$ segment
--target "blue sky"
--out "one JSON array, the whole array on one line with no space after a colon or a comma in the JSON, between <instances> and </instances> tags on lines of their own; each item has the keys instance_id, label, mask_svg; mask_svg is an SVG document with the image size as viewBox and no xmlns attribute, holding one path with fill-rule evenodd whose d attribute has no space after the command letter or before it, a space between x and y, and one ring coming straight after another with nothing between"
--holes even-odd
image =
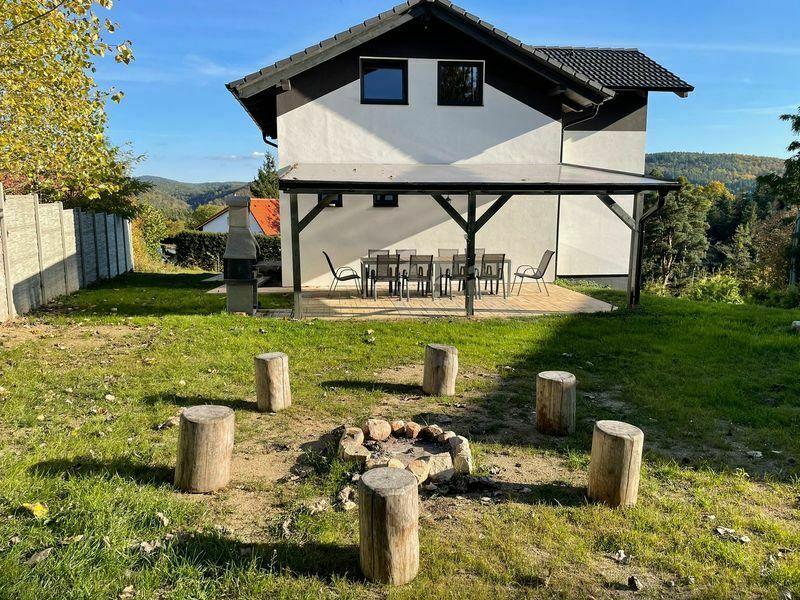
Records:
<instances>
[{"instance_id":1,"label":"blue sky","mask_svg":"<svg viewBox=\"0 0 800 600\"><path fill-rule=\"evenodd\" d=\"M116 38L132 40L137 60L127 67L106 61L98 68L98 85L122 89L126 95L121 105L109 106L109 133L115 144L130 142L133 153L146 155L135 172L189 181L252 180L266 148L256 127L225 88L223 84L272 63L397 4L399 0L274 0L225 2L202 0L118 0L110 14L121 26ZM800 105L800 3L796 0L769 0L759 3L741 0L673 0L667 3L583 0L555 3L531 2L527 0L462 0L459 5L530 44L637 47L698 88L687 100L668 93L651 94L649 117L648 152L675 150L742 153L784 156L789 139L788 127L776 117Z\"/></svg>"}]
</instances>

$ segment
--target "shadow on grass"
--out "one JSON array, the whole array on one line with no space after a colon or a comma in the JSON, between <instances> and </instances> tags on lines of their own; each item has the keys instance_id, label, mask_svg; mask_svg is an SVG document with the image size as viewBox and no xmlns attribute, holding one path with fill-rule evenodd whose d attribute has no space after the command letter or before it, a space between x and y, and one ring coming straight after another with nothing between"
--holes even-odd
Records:
<instances>
[{"instance_id":1,"label":"shadow on grass","mask_svg":"<svg viewBox=\"0 0 800 600\"><path fill-rule=\"evenodd\" d=\"M109 478L115 476L130 480L142 485L159 485L173 482L174 468L164 465L152 465L121 459L106 461L99 461L90 457L81 456L70 459L54 459L40 462L30 467L29 471L36 475L66 479L90 477L98 477Z\"/></svg>"},{"instance_id":2,"label":"shadow on grass","mask_svg":"<svg viewBox=\"0 0 800 600\"><path fill-rule=\"evenodd\" d=\"M315 577L327 583L342 579L354 582L365 582L360 570L358 546L316 542L296 543L288 541L282 542L249 544L218 535L199 533L175 544L172 551L176 556L197 567L218 567L227 571L232 565L249 566L278 575L286 575L296 577Z\"/></svg>"},{"instance_id":3,"label":"shadow on grass","mask_svg":"<svg viewBox=\"0 0 800 600\"><path fill-rule=\"evenodd\" d=\"M257 403L253 401L197 395L185 395L166 392L164 393L147 395L141 398L143 403L151 405L164 404L174 405L182 407L188 407L204 405L212 405L225 406L234 410L245 411L257 411Z\"/></svg>"},{"instance_id":4,"label":"shadow on grass","mask_svg":"<svg viewBox=\"0 0 800 600\"><path fill-rule=\"evenodd\" d=\"M409 395L421 396L423 393L421 386L407 384L376 381L350 380L332 380L321 382L320 386L324 388L335 388L353 391L383 392L388 394Z\"/></svg>"},{"instance_id":5,"label":"shadow on grass","mask_svg":"<svg viewBox=\"0 0 800 600\"><path fill-rule=\"evenodd\" d=\"M142 273L132 272L107 281L96 283L81 291L40 309L40 313L79 315L106 315L119 317L181 315L207 315L219 313L225 309L225 295L205 293L221 284L219 281L205 282L210 273Z\"/></svg>"}]
</instances>

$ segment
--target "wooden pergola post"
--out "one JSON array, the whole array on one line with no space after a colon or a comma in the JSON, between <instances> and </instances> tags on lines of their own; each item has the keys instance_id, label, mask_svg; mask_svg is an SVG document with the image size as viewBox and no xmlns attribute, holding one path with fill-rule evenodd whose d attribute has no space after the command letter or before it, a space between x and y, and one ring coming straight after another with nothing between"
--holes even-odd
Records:
<instances>
[{"instance_id":1,"label":"wooden pergola post","mask_svg":"<svg viewBox=\"0 0 800 600\"><path fill-rule=\"evenodd\" d=\"M644 198L642 193L634 195L633 214L633 226L631 230L631 245L629 261L629 272L627 286L628 308L636 308L640 302L642 267L643 239L642 219Z\"/></svg>"},{"instance_id":2,"label":"wooden pergola post","mask_svg":"<svg viewBox=\"0 0 800 600\"><path fill-rule=\"evenodd\" d=\"M290 193L290 220L292 255L293 289L294 302L293 319L302 319L302 290L301 267L299 239L300 228L299 227L299 218L298 199L296 193Z\"/></svg>"}]
</instances>

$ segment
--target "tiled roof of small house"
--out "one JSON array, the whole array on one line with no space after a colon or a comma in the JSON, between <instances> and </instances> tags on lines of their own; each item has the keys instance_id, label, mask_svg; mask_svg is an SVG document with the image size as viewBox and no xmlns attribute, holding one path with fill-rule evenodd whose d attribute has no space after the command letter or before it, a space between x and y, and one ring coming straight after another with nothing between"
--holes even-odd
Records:
<instances>
[{"instance_id":1,"label":"tiled roof of small house","mask_svg":"<svg viewBox=\"0 0 800 600\"><path fill-rule=\"evenodd\" d=\"M262 199L252 198L250 204L250 211L265 235L272 236L280 235L280 209L279 200L275 199Z\"/></svg>"}]
</instances>

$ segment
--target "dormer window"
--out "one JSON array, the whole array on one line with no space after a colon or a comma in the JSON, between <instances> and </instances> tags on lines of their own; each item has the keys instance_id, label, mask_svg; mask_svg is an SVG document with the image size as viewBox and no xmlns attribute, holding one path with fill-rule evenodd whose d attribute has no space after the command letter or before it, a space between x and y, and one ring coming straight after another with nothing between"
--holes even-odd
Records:
<instances>
[{"instance_id":1,"label":"dormer window","mask_svg":"<svg viewBox=\"0 0 800 600\"><path fill-rule=\"evenodd\" d=\"M439 61L438 66L438 105L443 106L483 106L483 89L484 67L483 62L445 61Z\"/></svg>"},{"instance_id":2,"label":"dormer window","mask_svg":"<svg viewBox=\"0 0 800 600\"><path fill-rule=\"evenodd\" d=\"M382 59L361 59L361 104L378 104L401 105L408 104L408 64L407 60Z\"/></svg>"}]
</instances>

